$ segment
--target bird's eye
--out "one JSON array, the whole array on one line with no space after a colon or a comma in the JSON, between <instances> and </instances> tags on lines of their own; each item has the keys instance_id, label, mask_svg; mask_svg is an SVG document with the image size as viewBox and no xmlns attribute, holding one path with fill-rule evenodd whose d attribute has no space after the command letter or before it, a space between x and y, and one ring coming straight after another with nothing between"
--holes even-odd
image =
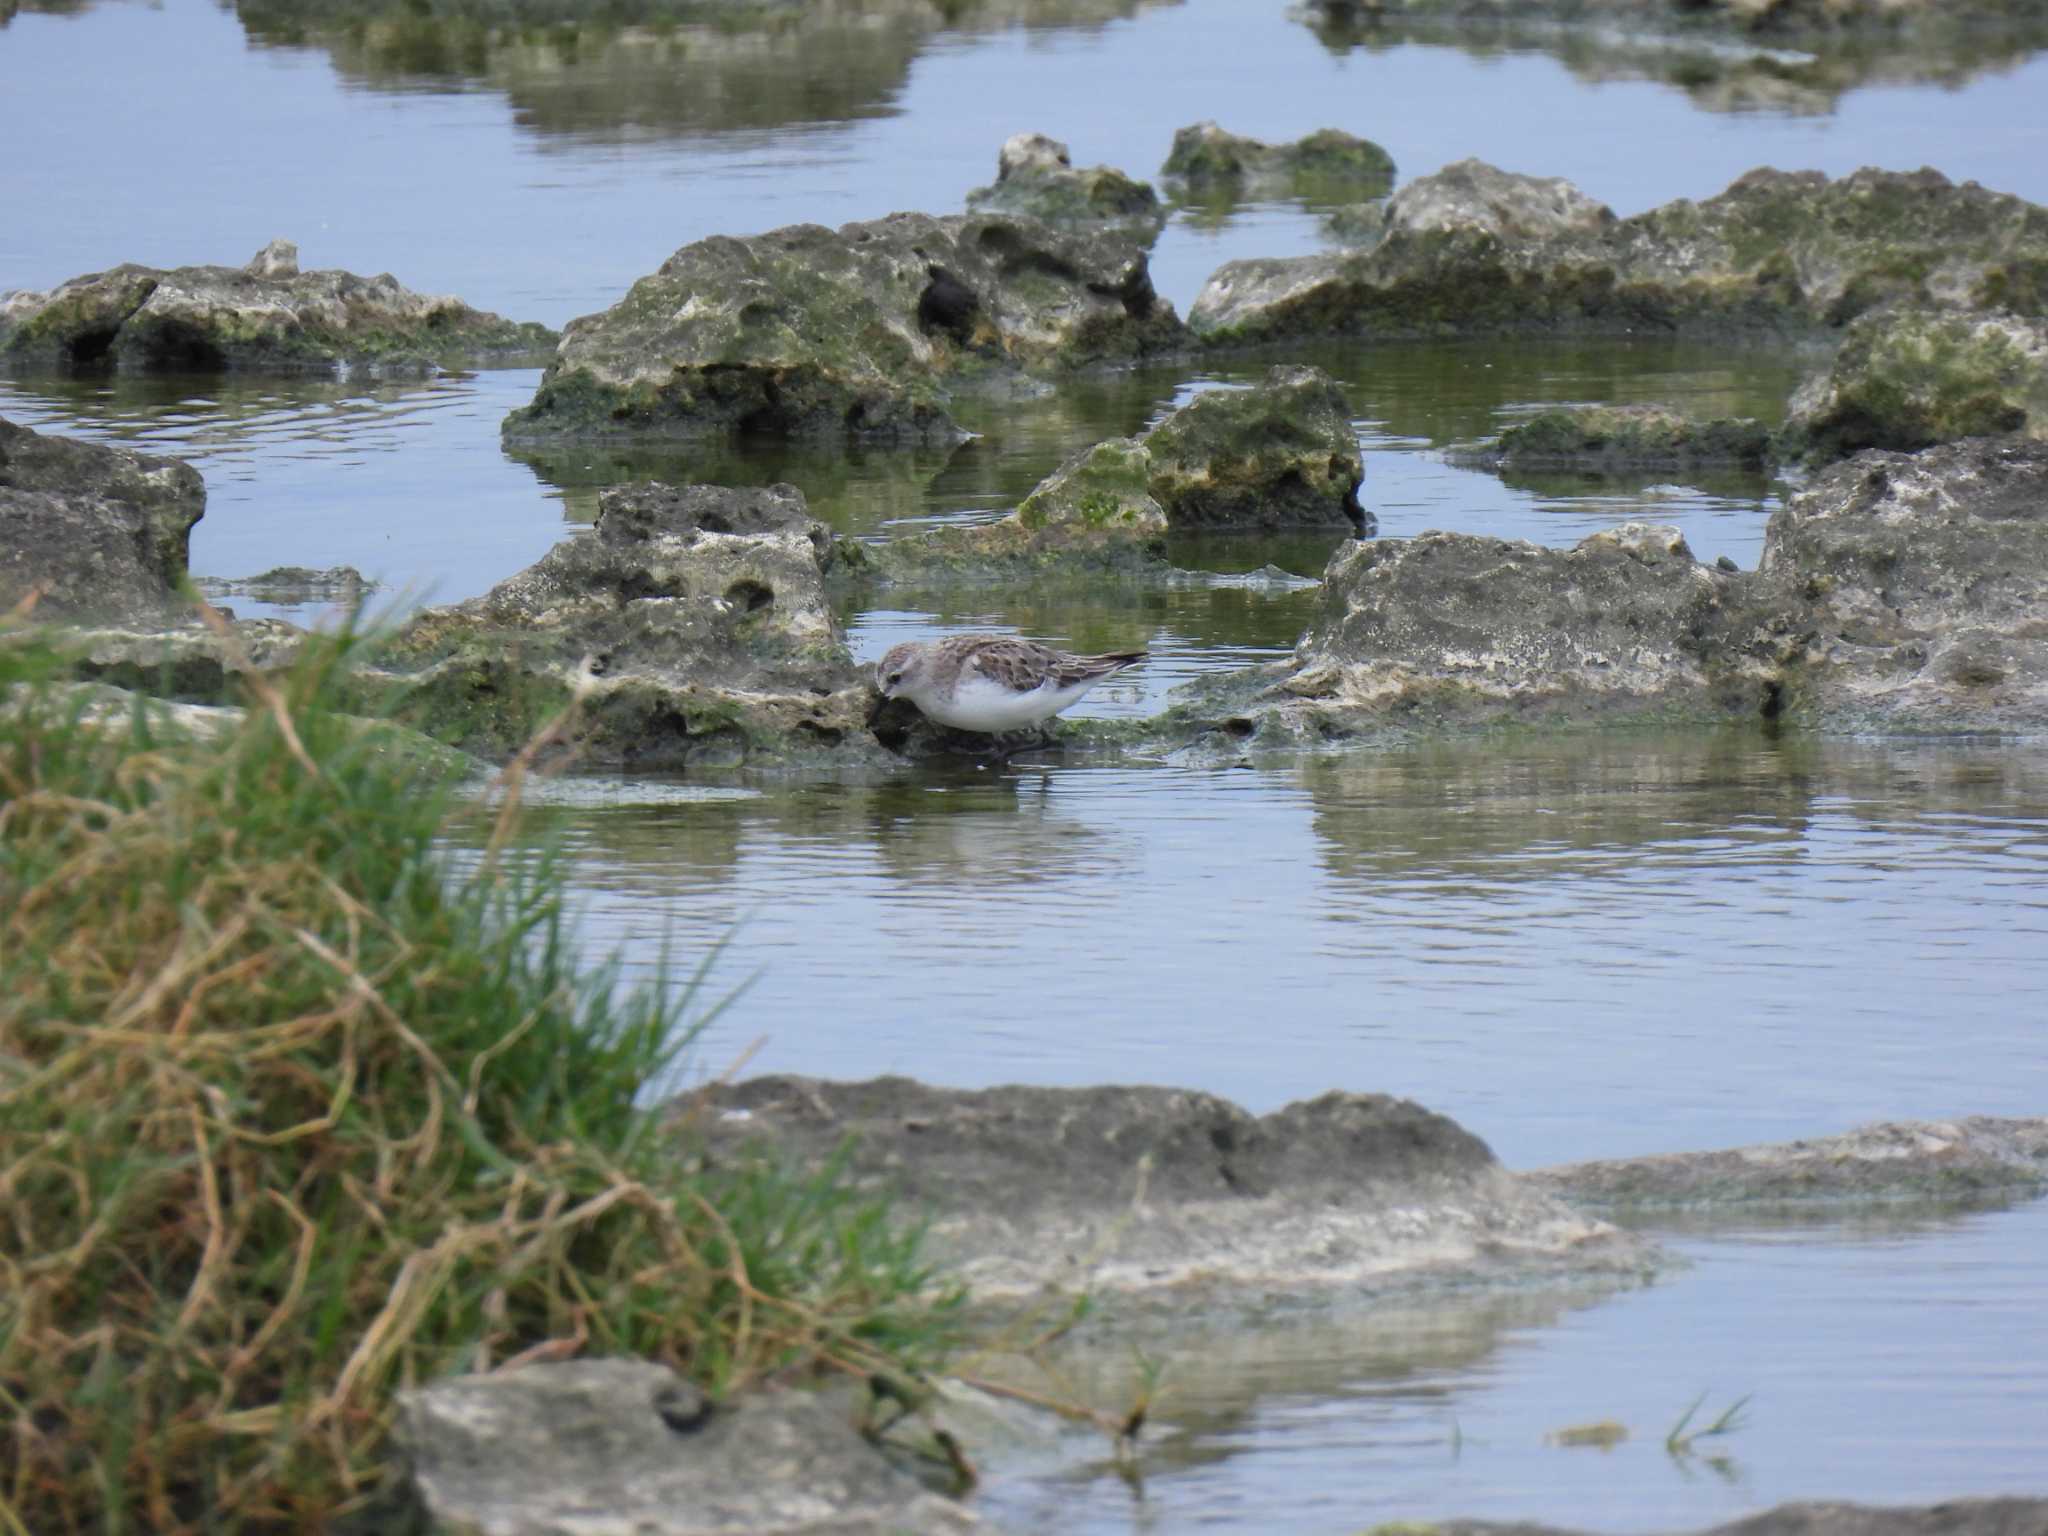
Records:
<instances>
[{"instance_id":1,"label":"bird's eye","mask_svg":"<svg viewBox=\"0 0 2048 1536\"><path fill-rule=\"evenodd\" d=\"M899 684L903 678L903 674L900 670L889 674L887 680L888 684L892 686Z\"/></svg>"}]
</instances>

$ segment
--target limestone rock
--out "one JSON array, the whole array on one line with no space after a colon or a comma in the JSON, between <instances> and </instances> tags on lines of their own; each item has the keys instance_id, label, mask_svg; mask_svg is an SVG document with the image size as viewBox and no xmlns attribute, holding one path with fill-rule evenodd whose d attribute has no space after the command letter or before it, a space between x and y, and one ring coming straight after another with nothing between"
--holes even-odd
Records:
<instances>
[{"instance_id":1,"label":"limestone rock","mask_svg":"<svg viewBox=\"0 0 2048 1536\"><path fill-rule=\"evenodd\" d=\"M1029 218L975 214L942 218L905 213L834 230L803 224L748 238L714 237L682 248L610 310L571 323L531 405L511 414L504 429L512 441L738 430L835 438L948 439L959 435L945 409L954 389L1098 364L1127 362L1182 347L1187 333L1170 306L1154 293L1143 248L1116 235L1065 233Z\"/></svg>"},{"instance_id":2,"label":"limestone rock","mask_svg":"<svg viewBox=\"0 0 2048 1536\"><path fill-rule=\"evenodd\" d=\"M1940 731L2048 729L2048 444L2016 438L1971 439L1911 454L1870 451L1829 469L1778 509L1767 526L1760 571L1802 644L1784 676L1789 710L1837 726Z\"/></svg>"},{"instance_id":3,"label":"limestone rock","mask_svg":"<svg viewBox=\"0 0 2048 1536\"><path fill-rule=\"evenodd\" d=\"M428 373L437 367L526 358L552 347L556 335L538 324L518 324L471 308L456 298L415 294L387 273L369 279L339 271L299 272L295 245L276 240L242 268L198 265L165 270L130 264L73 279L46 293L15 292L0 300L0 362L79 369L112 366L123 371L194 371Z\"/></svg>"},{"instance_id":4,"label":"limestone rock","mask_svg":"<svg viewBox=\"0 0 2048 1536\"><path fill-rule=\"evenodd\" d=\"M1681 1206L1912 1198L1946 1200L1995 1192L2030 1193L2048 1187L2048 1120L1973 1116L1951 1121L1902 1121L1873 1124L1841 1135L1727 1150L1668 1154L1565 1165L1524 1174L1525 1180L1575 1204L1599 1207Z\"/></svg>"},{"instance_id":5,"label":"limestone rock","mask_svg":"<svg viewBox=\"0 0 2048 1536\"><path fill-rule=\"evenodd\" d=\"M190 531L204 513L205 486L198 472L183 462L36 432L0 419L0 613L12 608L35 590L42 593L34 611L42 618L123 617L166 612L180 603L178 588L186 573Z\"/></svg>"},{"instance_id":6,"label":"limestone rock","mask_svg":"<svg viewBox=\"0 0 2048 1536\"><path fill-rule=\"evenodd\" d=\"M1809 380L1793 398L1787 438L1820 460L1844 457L1863 448L1912 450L1965 437L2017 431L2036 438L2048 438L2048 319L1909 308L1885 308L1857 318L1849 327L1829 367Z\"/></svg>"},{"instance_id":7,"label":"limestone rock","mask_svg":"<svg viewBox=\"0 0 2048 1536\"><path fill-rule=\"evenodd\" d=\"M1259 1117L1210 1094L1150 1087L939 1089L896 1077L852 1083L771 1076L707 1089L689 1099L688 1127L723 1162L751 1144L810 1166L844 1154L851 1179L932 1214L926 1245L983 1296L1055 1285L1131 1295L1196 1284L1254 1296L1339 1288L1361 1294L1554 1275L1639 1275L1656 1263L1648 1245L1524 1188L1469 1131L1410 1102L1375 1094L1331 1093Z\"/></svg>"},{"instance_id":8,"label":"limestone rock","mask_svg":"<svg viewBox=\"0 0 2048 1536\"><path fill-rule=\"evenodd\" d=\"M1697 562L1676 528L1626 522L1588 537L1569 551L1457 533L1427 533L1408 540L1359 543L1339 549L1326 572L1321 601L1279 694L1289 700L1272 723L1294 734L1338 734L1375 723L1597 718L1617 712L1701 717L1758 711L1768 678L1746 653L1747 632L1756 622L1747 579Z\"/></svg>"},{"instance_id":9,"label":"limestone rock","mask_svg":"<svg viewBox=\"0 0 2048 1536\"><path fill-rule=\"evenodd\" d=\"M1119 232L1149 247L1165 224L1166 214L1153 187L1109 166L1073 168L1067 146L1040 133L1014 135L1001 148L997 183L969 192L966 203L971 212L1030 217L1061 230Z\"/></svg>"},{"instance_id":10,"label":"limestone rock","mask_svg":"<svg viewBox=\"0 0 2048 1536\"><path fill-rule=\"evenodd\" d=\"M667 1366L634 1360L593 1359L539 1364L492 1375L453 1378L401 1393L397 1430L416 1504L432 1531L470 1536L703 1536L730 1532L925 1536L988 1530L987 1524L953 1501L926 1489L861 1436L844 1409L805 1392L756 1393L714 1408Z\"/></svg>"},{"instance_id":11,"label":"limestone rock","mask_svg":"<svg viewBox=\"0 0 2048 1536\"><path fill-rule=\"evenodd\" d=\"M485 756L507 756L580 693L579 760L650 768L828 757L877 751L862 727L867 695L826 599L821 555L831 547L829 531L809 517L800 492L786 485L757 490L637 485L602 492L596 529L561 542L534 565L467 603L417 614L386 649L381 660L400 690L402 715L432 733Z\"/></svg>"},{"instance_id":12,"label":"limestone rock","mask_svg":"<svg viewBox=\"0 0 2048 1536\"><path fill-rule=\"evenodd\" d=\"M1174 527L1188 529L1352 526L1362 536L1370 527L1357 495L1364 468L1349 410L1339 388L1318 368L1278 365L1253 389L1206 391L1159 423L1144 439L1152 460L1148 487Z\"/></svg>"},{"instance_id":13,"label":"limestone rock","mask_svg":"<svg viewBox=\"0 0 2048 1536\"><path fill-rule=\"evenodd\" d=\"M1166 512L1149 492L1152 456L1143 439L1117 438L1103 441L1070 456L1017 507L1017 519L1028 529L1073 526L1119 529L1141 537L1164 533L1170 523Z\"/></svg>"},{"instance_id":14,"label":"limestone rock","mask_svg":"<svg viewBox=\"0 0 2048 1536\"><path fill-rule=\"evenodd\" d=\"M1383 236L1369 248L1346 253L1228 263L1211 277L1189 314L1190 329L1212 345L1241 345L1323 335L1424 338L1460 335L1555 334L1825 337L1869 309L1900 301L1954 308L2048 313L2048 209L1925 170L1908 174L1865 169L1835 181L1813 172L1752 171L1705 203L1681 200L1622 221L1556 180L1512 176L1466 161L1406 186L1389 203Z\"/></svg>"}]
</instances>

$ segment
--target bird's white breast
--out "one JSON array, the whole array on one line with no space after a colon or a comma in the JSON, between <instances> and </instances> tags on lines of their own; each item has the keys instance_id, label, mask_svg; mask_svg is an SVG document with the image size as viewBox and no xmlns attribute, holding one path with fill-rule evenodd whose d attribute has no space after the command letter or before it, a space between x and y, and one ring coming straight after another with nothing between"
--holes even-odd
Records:
<instances>
[{"instance_id":1,"label":"bird's white breast","mask_svg":"<svg viewBox=\"0 0 2048 1536\"><path fill-rule=\"evenodd\" d=\"M933 720L956 729L992 733L1018 729L1044 721L1078 701L1099 679L1061 687L1049 679L1034 690L1017 692L991 680L969 667L961 671L950 698L939 696L917 699L920 710Z\"/></svg>"}]
</instances>

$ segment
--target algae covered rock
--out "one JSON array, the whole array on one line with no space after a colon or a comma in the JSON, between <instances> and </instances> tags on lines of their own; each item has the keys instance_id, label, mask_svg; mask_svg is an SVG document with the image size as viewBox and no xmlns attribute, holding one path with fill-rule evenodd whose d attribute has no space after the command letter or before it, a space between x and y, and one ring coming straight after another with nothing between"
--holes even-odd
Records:
<instances>
[{"instance_id":1,"label":"algae covered rock","mask_svg":"<svg viewBox=\"0 0 2048 1536\"><path fill-rule=\"evenodd\" d=\"M1516 177L1468 162L1405 186L1389 203L1383 236L1367 249L1302 258L1229 262L1211 277L1189 314L1190 328L1209 343L1235 345L1321 335L1417 338L1499 334L1572 334L1825 337L1866 311L1893 301L2040 314L2048 299L2048 209L1928 170L1900 173L1866 169L1835 181L1815 172L1753 171L1704 203L1681 200L1624 220L1552 179Z\"/></svg>"},{"instance_id":2,"label":"algae covered rock","mask_svg":"<svg viewBox=\"0 0 2048 1536\"><path fill-rule=\"evenodd\" d=\"M1356 496L1364 471L1348 407L1335 383L1317 368L1276 367L1255 387L1204 391L1140 437L1106 439L1072 455L1027 496L1009 518L973 527L935 529L857 551L834 563L890 584L1026 582L1050 578L1170 579L1175 575L1158 553L1167 532L1239 533L1297 529L1343 530L1364 536L1374 524Z\"/></svg>"},{"instance_id":3,"label":"algae covered rock","mask_svg":"<svg viewBox=\"0 0 2048 1536\"><path fill-rule=\"evenodd\" d=\"M38 616L68 618L136 616L164 612L182 603L179 587L186 576L190 531L204 513L206 493L200 473L182 461L41 433L0 419L0 613L35 595Z\"/></svg>"},{"instance_id":4,"label":"algae covered rock","mask_svg":"<svg viewBox=\"0 0 2048 1536\"><path fill-rule=\"evenodd\" d=\"M556 334L540 324L520 324L473 308L452 297L415 294L387 273L369 279L337 270L301 272L291 243L276 240L242 268L206 265L165 270L130 264L73 279L48 292L15 292L0 299L0 363L73 369L111 366L122 371L193 371L426 373L437 367L527 361L553 348Z\"/></svg>"},{"instance_id":5,"label":"algae covered rock","mask_svg":"<svg viewBox=\"0 0 2048 1536\"><path fill-rule=\"evenodd\" d=\"M563 541L538 562L475 600L417 614L381 656L409 722L484 756L507 756L579 696L578 747L585 759L647 768L812 758L861 741L866 695L826 599L821 558L831 535L808 516L800 493L788 485L753 490L647 485L605 491L595 529Z\"/></svg>"},{"instance_id":6,"label":"algae covered rock","mask_svg":"<svg viewBox=\"0 0 2048 1536\"><path fill-rule=\"evenodd\" d=\"M954 389L1137 359L1183 346L1186 334L1171 306L1154 293L1143 248L1122 236L1061 232L1033 219L977 214L937 217L907 213L835 230L803 224L748 238L714 237L683 247L610 310L571 323L531 405L511 414L504 428L510 441L744 430L781 434L909 440L958 436L946 407Z\"/></svg>"},{"instance_id":7,"label":"algae covered rock","mask_svg":"<svg viewBox=\"0 0 2048 1536\"><path fill-rule=\"evenodd\" d=\"M1964 437L2010 432L2048 438L2048 320L1909 308L1886 308L1853 321L1829 367L1808 381L1793 398L1787 437L1818 459L1838 458L1865 448L1911 450Z\"/></svg>"},{"instance_id":8,"label":"algae covered rock","mask_svg":"<svg viewBox=\"0 0 2048 1536\"><path fill-rule=\"evenodd\" d=\"M1640 471L1675 471L1733 467L1762 472L1771 461L1773 447L1771 430L1752 418L1721 418L1700 422L1662 406L1600 406L1546 410L1503 431L1494 444L1446 452L1447 462L1505 471L1570 470L1590 474L1619 474Z\"/></svg>"},{"instance_id":9,"label":"algae covered rock","mask_svg":"<svg viewBox=\"0 0 2048 1536\"><path fill-rule=\"evenodd\" d=\"M1364 469L1348 406L1336 384L1318 368L1277 365L1256 387L1207 391L1167 417L1142 439L1150 458L1148 489L1177 530L1351 527L1363 536L1371 524L1357 497Z\"/></svg>"},{"instance_id":10,"label":"algae covered rock","mask_svg":"<svg viewBox=\"0 0 2048 1536\"><path fill-rule=\"evenodd\" d=\"M1276 145L1226 132L1211 120L1178 129L1160 176L1192 196L1203 200L1282 195L1334 201L1360 201L1385 195L1394 186L1395 164L1389 153L1376 143L1336 129L1323 129L1291 143Z\"/></svg>"},{"instance_id":11,"label":"algae covered rock","mask_svg":"<svg viewBox=\"0 0 2048 1536\"><path fill-rule=\"evenodd\" d=\"M1073 168L1066 145L1041 134L1013 135L1001 148L997 183L969 192L966 203L971 212L1026 216L1063 230L1120 232L1149 246L1164 226L1166 214L1153 187L1109 166Z\"/></svg>"},{"instance_id":12,"label":"algae covered rock","mask_svg":"<svg viewBox=\"0 0 2048 1536\"><path fill-rule=\"evenodd\" d=\"M1149 490L1153 458L1145 442L1135 438L1114 438L1092 445L1068 458L1017 507L1017 519L1028 529L1064 526L1121 529L1140 536L1165 532L1169 517Z\"/></svg>"}]
</instances>

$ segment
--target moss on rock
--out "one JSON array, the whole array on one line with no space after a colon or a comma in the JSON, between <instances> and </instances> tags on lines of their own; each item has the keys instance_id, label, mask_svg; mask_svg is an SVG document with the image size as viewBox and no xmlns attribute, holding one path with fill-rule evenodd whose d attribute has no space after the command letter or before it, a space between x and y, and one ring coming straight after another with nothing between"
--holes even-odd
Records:
<instances>
[{"instance_id":1,"label":"moss on rock","mask_svg":"<svg viewBox=\"0 0 2048 1536\"><path fill-rule=\"evenodd\" d=\"M1915 309L1889 309L1859 318L1849 329L1828 368L1808 381L1795 397L1785 436L1790 446L1824 462L1867 448L1912 450L1961 438L2009 432L2048 438L2048 322L2000 314L1982 315Z\"/></svg>"}]
</instances>

